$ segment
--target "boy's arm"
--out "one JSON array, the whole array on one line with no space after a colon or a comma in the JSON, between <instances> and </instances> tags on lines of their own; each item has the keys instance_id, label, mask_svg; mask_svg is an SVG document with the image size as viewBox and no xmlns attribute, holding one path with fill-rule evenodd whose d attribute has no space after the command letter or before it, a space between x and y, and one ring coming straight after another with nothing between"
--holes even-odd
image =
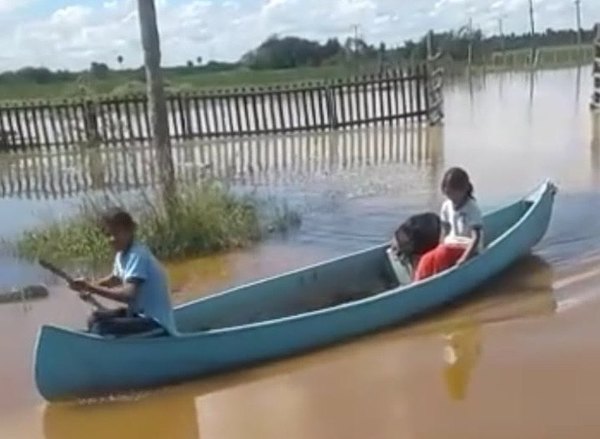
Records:
<instances>
[{"instance_id":1,"label":"boy's arm","mask_svg":"<svg viewBox=\"0 0 600 439\"><path fill-rule=\"evenodd\" d=\"M112 288L116 287L122 284L121 280L115 275L112 273L107 276L96 281L96 282L93 283L98 286Z\"/></svg>"},{"instance_id":2,"label":"boy's arm","mask_svg":"<svg viewBox=\"0 0 600 439\"><path fill-rule=\"evenodd\" d=\"M122 281L116 286L111 287L99 285L90 285L87 291L91 293L105 298L111 300L127 304L131 303L138 292L139 285L144 282L147 276L147 270L148 258L145 253L136 252L131 254L131 256L126 263L125 269L123 275Z\"/></svg>"},{"instance_id":3,"label":"boy's arm","mask_svg":"<svg viewBox=\"0 0 600 439\"><path fill-rule=\"evenodd\" d=\"M126 282L116 287L107 287L99 285L85 285L84 291L104 298L122 303L130 303L134 298L138 291L139 284L143 281L137 279L130 279Z\"/></svg>"}]
</instances>

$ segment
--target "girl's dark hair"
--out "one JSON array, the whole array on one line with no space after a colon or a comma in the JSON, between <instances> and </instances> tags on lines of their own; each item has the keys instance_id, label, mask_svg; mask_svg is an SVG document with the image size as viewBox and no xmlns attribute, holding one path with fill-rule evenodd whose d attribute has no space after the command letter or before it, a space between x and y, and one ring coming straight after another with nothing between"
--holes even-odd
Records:
<instances>
[{"instance_id":1,"label":"girl's dark hair","mask_svg":"<svg viewBox=\"0 0 600 439\"><path fill-rule=\"evenodd\" d=\"M134 230L136 225L135 222L130 214L124 210L120 208L110 208L103 213L101 219L102 225L107 226L111 226L121 228L128 230Z\"/></svg>"},{"instance_id":2,"label":"girl's dark hair","mask_svg":"<svg viewBox=\"0 0 600 439\"><path fill-rule=\"evenodd\" d=\"M465 190L469 198L474 199L474 188L467 173L464 169L458 167L454 167L447 170L442 180L441 188L442 192L446 192L449 189L461 190Z\"/></svg>"}]
</instances>

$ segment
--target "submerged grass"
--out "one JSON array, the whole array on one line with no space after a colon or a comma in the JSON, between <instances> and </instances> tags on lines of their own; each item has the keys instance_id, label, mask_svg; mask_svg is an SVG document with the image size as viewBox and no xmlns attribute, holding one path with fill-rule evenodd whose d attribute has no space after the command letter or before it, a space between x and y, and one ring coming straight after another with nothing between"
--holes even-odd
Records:
<instances>
[{"instance_id":1,"label":"submerged grass","mask_svg":"<svg viewBox=\"0 0 600 439\"><path fill-rule=\"evenodd\" d=\"M284 204L259 198L255 195L237 195L225 186L215 182L177 188L177 193L165 203L163 197L157 197L144 192L133 201L115 197L99 201L93 198L83 201L75 215L63 220L57 220L22 234L15 243L17 254L28 259L45 258L65 264L81 264L97 266L107 263L111 257L111 251L98 225L98 218L101 212L108 207L117 205L130 211L138 221L137 237L150 247L157 257L163 260L171 260L192 257L233 248L245 247L260 240L273 231L282 232L300 224L300 216Z\"/></svg>"}]
</instances>

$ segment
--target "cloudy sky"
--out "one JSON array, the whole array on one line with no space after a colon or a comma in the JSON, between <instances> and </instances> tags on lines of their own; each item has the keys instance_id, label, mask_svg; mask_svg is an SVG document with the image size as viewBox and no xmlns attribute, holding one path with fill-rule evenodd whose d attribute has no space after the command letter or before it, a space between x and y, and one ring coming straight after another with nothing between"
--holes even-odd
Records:
<instances>
[{"instance_id":1,"label":"cloudy sky","mask_svg":"<svg viewBox=\"0 0 600 439\"><path fill-rule=\"evenodd\" d=\"M487 33L497 32L499 17L503 17L505 32L524 32L528 26L528 0L157 0L165 65L182 64L201 55L205 59L234 60L272 34L297 35L322 40L331 36L346 38L352 34L353 25L358 25L360 34L369 42L385 41L389 45L402 44L406 39L417 38L429 29L449 29L461 27L471 16L475 25ZM0 41L3 49L0 55L0 70L14 69L26 65L42 65L54 68L82 69L95 60L115 67L117 55L122 55L127 66L139 66L141 61L135 0L0 0ZM575 21L574 0L535 0L537 27L541 29L573 26ZM595 20L600 21L600 0L582 0L584 26L591 27Z\"/></svg>"}]
</instances>

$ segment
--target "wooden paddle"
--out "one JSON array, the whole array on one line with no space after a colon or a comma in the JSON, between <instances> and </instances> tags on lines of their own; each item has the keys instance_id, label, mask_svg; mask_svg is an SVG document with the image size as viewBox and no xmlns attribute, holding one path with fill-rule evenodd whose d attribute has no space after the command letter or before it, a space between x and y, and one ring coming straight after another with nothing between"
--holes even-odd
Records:
<instances>
[{"instance_id":1,"label":"wooden paddle","mask_svg":"<svg viewBox=\"0 0 600 439\"><path fill-rule=\"evenodd\" d=\"M75 279L64 271L58 267L51 263L41 258L38 262L40 266L52 273L56 276L71 284ZM104 309L105 307L92 296L90 296L86 299L81 298L83 300L99 309Z\"/></svg>"}]
</instances>

